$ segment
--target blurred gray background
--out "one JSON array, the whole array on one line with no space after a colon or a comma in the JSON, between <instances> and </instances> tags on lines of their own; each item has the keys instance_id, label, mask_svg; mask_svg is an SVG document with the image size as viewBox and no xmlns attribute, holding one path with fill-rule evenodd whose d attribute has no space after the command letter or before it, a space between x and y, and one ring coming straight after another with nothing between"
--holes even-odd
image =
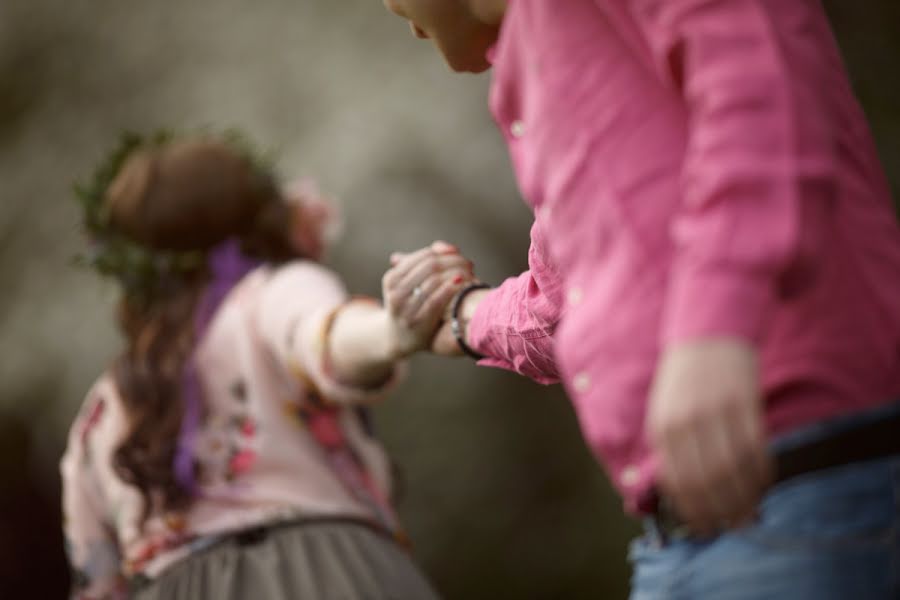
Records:
<instances>
[{"instance_id":1,"label":"blurred gray background","mask_svg":"<svg viewBox=\"0 0 900 600\"><path fill-rule=\"evenodd\" d=\"M57 465L67 426L90 383L116 353L119 343L111 317L114 290L68 264L82 243L70 187L73 180L88 173L125 128L146 131L161 127L236 127L275 152L282 175L311 175L341 200L346 220L345 236L326 261L344 276L352 292L376 294L390 251L414 249L440 237L458 244L476 263L481 277L493 283L524 268L530 216L518 196L504 149L485 106L488 77L453 75L430 47L410 37L405 24L385 12L379 0L195 0L188 2L0 0L0 421L0 598L63 598L67 584L59 526ZM569 404L558 387L544 388L510 374L477 368L467 362L415 358L411 380L376 415L381 436L404 472L405 490L400 508L415 543L415 555L447 599L624 598L627 594L626 545L639 526L622 515L619 502L583 446ZM857 88L873 124L885 164L896 186L900 173L900 83L897 78L900 5L894 0L856 2L827 2Z\"/></svg>"}]
</instances>

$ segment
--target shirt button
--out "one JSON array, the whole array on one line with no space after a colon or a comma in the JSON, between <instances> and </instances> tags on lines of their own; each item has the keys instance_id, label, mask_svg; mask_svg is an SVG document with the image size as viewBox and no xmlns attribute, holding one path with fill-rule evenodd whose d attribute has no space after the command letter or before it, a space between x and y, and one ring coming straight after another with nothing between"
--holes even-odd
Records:
<instances>
[{"instance_id":1,"label":"shirt button","mask_svg":"<svg viewBox=\"0 0 900 600\"><path fill-rule=\"evenodd\" d=\"M513 137L520 138L524 135L525 131L525 123L521 120L516 120L512 122L510 127L510 131Z\"/></svg>"},{"instance_id":2,"label":"shirt button","mask_svg":"<svg viewBox=\"0 0 900 600\"><path fill-rule=\"evenodd\" d=\"M583 393L587 392L590 387L591 382L590 376L586 373L583 372L578 374L573 378L572 385L575 391L579 393Z\"/></svg>"},{"instance_id":3,"label":"shirt button","mask_svg":"<svg viewBox=\"0 0 900 600\"><path fill-rule=\"evenodd\" d=\"M574 287L569 290L568 295L568 301L570 305L575 306L579 305L583 298L583 293L580 287Z\"/></svg>"},{"instance_id":4,"label":"shirt button","mask_svg":"<svg viewBox=\"0 0 900 600\"><path fill-rule=\"evenodd\" d=\"M620 480L621 484L627 487L632 487L638 484L640 479L640 471L635 465L628 465L620 472Z\"/></svg>"}]
</instances>

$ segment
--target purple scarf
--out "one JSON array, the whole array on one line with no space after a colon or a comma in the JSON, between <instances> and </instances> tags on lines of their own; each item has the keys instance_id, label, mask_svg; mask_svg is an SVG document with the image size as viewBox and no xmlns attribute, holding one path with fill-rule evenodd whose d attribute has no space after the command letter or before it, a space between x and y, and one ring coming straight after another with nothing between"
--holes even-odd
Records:
<instances>
[{"instance_id":1,"label":"purple scarf","mask_svg":"<svg viewBox=\"0 0 900 600\"><path fill-rule=\"evenodd\" d=\"M239 240L229 239L210 250L207 260L211 278L194 311L194 329L195 335L194 350L184 366L182 376L181 394L184 410L174 462L176 481L192 495L198 494L194 464L194 450L195 438L202 416L203 392L200 378L196 363L196 351L220 305L235 285L250 272L264 263L241 253Z\"/></svg>"}]
</instances>

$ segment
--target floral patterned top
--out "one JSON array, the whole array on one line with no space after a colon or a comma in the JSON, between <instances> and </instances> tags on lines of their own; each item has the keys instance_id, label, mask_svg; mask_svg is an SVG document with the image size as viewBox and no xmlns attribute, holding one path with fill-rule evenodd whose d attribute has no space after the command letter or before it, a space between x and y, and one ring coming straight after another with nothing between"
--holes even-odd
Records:
<instances>
[{"instance_id":1,"label":"floral patterned top","mask_svg":"<svg viewBox=\"0 0 900 600\"><path fill-rule=\"evenodd\" d=\"M187 511L177 514L152 514L141 528L144 503L137 489L123 481L113 469L112 458L129 425L112 376L105 374L93 385L72 427L62 462L64 525L69 556L75 575L72 597L80 600L125 597L127 580L137 574L152 577L176 561L233 531L285 519L326 516L359 518L395 527L387 499L390 488L390 467L381 445L369 435L360 406L379 400L405 370L396 368L394 377L376 390L363 390L343 385L329 375L325 358L327 333L333 316L349 299L336 275L313 262L295 261L279 268L261 267L248 275L232 291L220 307L198 349L196 360L204 391L204 414L194 445L198 473L199 495Z\"/></svg>"}]
</instances>

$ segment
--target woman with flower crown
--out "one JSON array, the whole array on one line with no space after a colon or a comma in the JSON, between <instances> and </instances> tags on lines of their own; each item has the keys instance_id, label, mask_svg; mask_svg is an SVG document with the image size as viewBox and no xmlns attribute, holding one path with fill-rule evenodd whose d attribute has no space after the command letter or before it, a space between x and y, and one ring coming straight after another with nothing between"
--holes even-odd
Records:
<instances>
[{"instance_id":1,"label":"woman with flower crown","mask_svg":"<svg viewBox=\"0 0 900 600\"><path fill-rule=\"evenodd\" d=\"M72 427L61 467L67 548L74 573L73 598L210 599L340 598L345 599L432 598L436 595L409 558L391 503L389 462L369 428L364 407L383 398L403 373L403 358L429 345L451 297L471 278L471 265L449 245L438 243L397 264L383 279L383 302L348 296L338 277L319 263L332 212L308 185L280 190L270 172L234 141L222 136L160 137L148 140L130 136L80 193L92 247L87 262L120 284L122 293L117 318L126 342L124 350L92 387Z\"/></svg>"}]
</instances>

